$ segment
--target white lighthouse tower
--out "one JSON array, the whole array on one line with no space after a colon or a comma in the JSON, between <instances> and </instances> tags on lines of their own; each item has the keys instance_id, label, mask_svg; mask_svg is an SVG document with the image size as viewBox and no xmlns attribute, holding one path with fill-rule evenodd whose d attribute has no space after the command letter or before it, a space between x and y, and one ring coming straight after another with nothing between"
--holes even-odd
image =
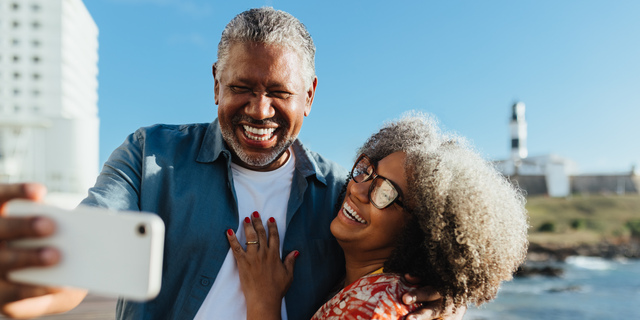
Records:
<instances>
[{"instance_id":1,"label":"white lighthouse tower","mask_svg":"<svg viewBox=\"0 0 640 320\"><path fill-rule=\"evenodd\" d=\"M511 139L511 157L516 166L520 163L522 159L526 158L528 154L527 147L527 124L525 118L525 104L522 102L516 102L512 107L512 115L510 123Z\"/></svg>"},{"instance_id":2,"label":"white lighthouse tower","mask_svg":"<svg viewBox=\"0 0 640 320\"><path fill-rule=\"evenodd\" d=\"M98 28L81 0L1 0L0 5L0 182L14 182L31 181L46 184L50 193L73 194L84 193L94 182L98 172L98 138L99 126L97 102L98 46Z\"/></svg>"}]
</instances>

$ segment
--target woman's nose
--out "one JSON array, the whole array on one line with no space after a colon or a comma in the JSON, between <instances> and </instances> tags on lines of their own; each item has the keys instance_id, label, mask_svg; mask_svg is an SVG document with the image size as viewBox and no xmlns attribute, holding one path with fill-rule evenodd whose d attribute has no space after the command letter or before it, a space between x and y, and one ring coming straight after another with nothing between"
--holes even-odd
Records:
<instances>
[{"instance_id":1,"label":"woman's nose","mask_svg":"<svg viewBox=\"0 0 640 320\"><path fill-rule=\"evenodd\" d=\"M367 203L369 202L368 193L369 188L372 181L368 181L357 183L353 180L351 180L349 185L350 193L356 197L356 199L362 203Z\"/></svg>"}]
</instances>

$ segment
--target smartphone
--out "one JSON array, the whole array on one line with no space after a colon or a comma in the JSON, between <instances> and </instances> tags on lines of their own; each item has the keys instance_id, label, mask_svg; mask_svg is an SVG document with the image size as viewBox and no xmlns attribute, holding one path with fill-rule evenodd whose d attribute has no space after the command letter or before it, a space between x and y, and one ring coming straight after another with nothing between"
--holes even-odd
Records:
<instances>
[{"instance_id":1,"label":"smartphone","mask_svg":"<svg viewBox=\"0 0 640 320\"><path fill-rule=\"evenodd\" d=\"M7 203L6 217L47 216L56 222L56 232L51 237L10 241L9 246L24 248L54 247L61 252L61 262L55 266L26 268L9 272L8 277L11 281L37 285L73 287L86 289L93 293L109 296L116 296L138 301L145 301L153 298L159 293L161 282L164 240L164 222L156 215L151 213L124 211L116 211L100 208L81 206L73 210L66 210L53 206L22 200L14 200Z\"/></svg>"}]
</instances>

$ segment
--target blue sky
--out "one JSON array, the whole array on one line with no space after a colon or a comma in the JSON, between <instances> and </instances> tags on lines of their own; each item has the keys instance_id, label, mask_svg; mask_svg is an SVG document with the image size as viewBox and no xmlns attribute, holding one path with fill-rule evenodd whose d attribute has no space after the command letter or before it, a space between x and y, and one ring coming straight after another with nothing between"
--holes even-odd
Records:
<instances>
[{"instance_id":1,"label":"blue sky","mask_svg":"<svg viewBox=\"0 0 640 320\"><path fill-rule=\"evenodd\" d=\"M609 172L628 171L632 164L640 165L640 1L559 1L555 0L491 1L309 1L83 0L99 28L99 73L100 159L102 164L127 135L139 127L160 123L210 122L216 117L217 108L213 102L213 82L210 65L216 60L217 44L224 26L237 14L249 8L268 5L293 14L307 26L317 46L316 67L319 82L311 114L304 123L299 139L309 147L347 167L351 166L356 148L386 120L396 118L405 110L421 110L435 115L446 129L466 136L488 159L503 159L509 156L510 141L508 122L513 101L523 101L527 107L529 156L551 153L574 160L583 172Z\"/></svg>"}]
</instances>

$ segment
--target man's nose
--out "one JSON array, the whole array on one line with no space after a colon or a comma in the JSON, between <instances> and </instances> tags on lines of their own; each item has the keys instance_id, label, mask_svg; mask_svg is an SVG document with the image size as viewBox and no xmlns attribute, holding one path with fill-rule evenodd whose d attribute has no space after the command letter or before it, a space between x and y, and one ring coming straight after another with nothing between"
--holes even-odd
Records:
<instances>
[{"instance_id":1,"label":"man's nose","mask_svg":"<svg viewBox=\"0 0 640 320\"><path fill-rule=\"evenodd\" d=\"M248 116L252 117L253 119L260 120L271 118L275 116L275 110L272 105L272 98L268 97L264 92L257 92L252 94L249 104L245 110Z\"/></svg>"}]
</instances>

